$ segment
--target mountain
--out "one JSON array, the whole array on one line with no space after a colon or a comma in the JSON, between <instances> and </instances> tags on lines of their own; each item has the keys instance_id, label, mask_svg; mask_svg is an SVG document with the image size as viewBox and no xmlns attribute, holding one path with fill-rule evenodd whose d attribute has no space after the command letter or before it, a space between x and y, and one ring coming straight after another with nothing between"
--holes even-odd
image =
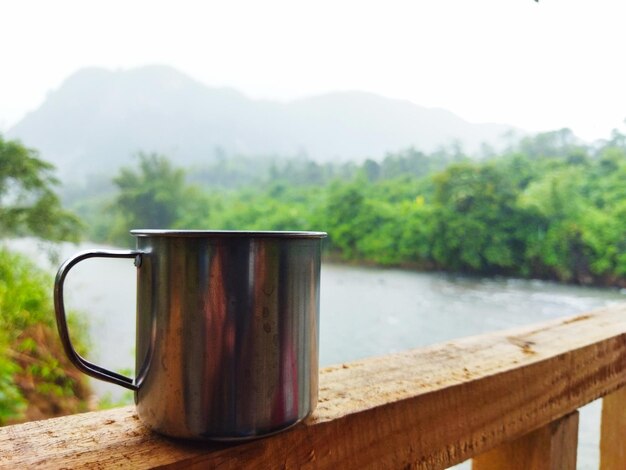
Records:
<instances>
[{"instance_id":1,"label":"mountain","mask_svg":"<svg viewBox=\"0 0 626 470\"><path fill-rule=\"evenodd\" d=\"M218 148L225 154L239 153L250 155L272 154L289 156L304 153L318 161L362 159L366 157L380 158L387 152L412 146L428 151L457 139L469 149L477 149L481 142L496 143L501 135L510 130L511 126L492 124L472 124L445 110L420 107L407 101L391 99L365 92L337 92L286 103L251 99L232 89L208 87L168 66L148 66L134 69L112 71L99 68L83 68L71 76L56 90L50 93L40 107L27 115L6 133L8 137L21 139L23 143L40 151L42 157L56 165L62 178L78 177L91 173L113 173L139 151L155 151L167 155L179 165L187 166L214 158Z\"/></svg>"}]
</instances>

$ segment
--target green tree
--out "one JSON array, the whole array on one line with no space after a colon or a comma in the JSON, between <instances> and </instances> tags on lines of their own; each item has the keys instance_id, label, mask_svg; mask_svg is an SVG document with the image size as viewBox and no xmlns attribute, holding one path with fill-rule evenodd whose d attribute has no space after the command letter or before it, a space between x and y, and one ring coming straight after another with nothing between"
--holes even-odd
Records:
<instances>
[{"instance_id":1,"label":"green tree","mask_svg":"<svg viewBox=\"0 0 626 470\"><path fill-rule=\"evenodd\" d=\"M537 225L539 221L531 216L531 212L522 210L516 205L520 187L516 175L509 172L505 166L489 162L483 164L469 163L455 164L435 176L435 210L436 228L433 234L433 258L442 267L455 270L467 270L486 273L514 273L522 262L527 229Z\"/></svg>"},{"instance_id":2,"label":"green tree","mask_svg":"<svg viewBox=\"0 0 626 470\"><path fill-rule=\"evenodd\" d=\"M123 167L113 181L119 190L114 200L112 208L117 217L109 236L110 241L117 242L128 242L128 230L134 228L146 229L155 228L161 229L174 228L184 219L188 224L196 218L189 212L194 212L199 209L198 202L203 197L195 187L186 183L184 170L176 167L164 156L153 153L149 154L141 153L138 157L138 168Z\"/></svg>"},{"instance_id":3,"label":"green tree","mask_svg":"<svg viewBox=\"0 0 626 470\"><path fill-rule=\"evenodd\" d=\"M348 184L337 181L328 188L325 206L323 210L323 229L329 232L329 245L334 249L339 251L345 258L350 259L358 258L358 250L357 245L365 230L371 229L362 217L366 215L366 193L363 182L356 181Z\"/></svg>"},{"instance_id":4,"label":"green tree","mask_svg":"<svg viewBox=\"0 0 626 470\"><path fill-rule=\"evenodd\" d=\"M546 132L522 138L512 149L532 159L544 157L551 157L576 158L585 153L585 148L569 128L564 128L559 130Z\"/></svg>"},{"instance_id":5,"label":"green tree","mask_svg":"<svg viewBox=\"0 0 626 470\"><path fill-rule=\"evenodd\" d=\"M537 212L546 220L541 236L532 243L528 243L526 258L536 260L539 271L534 275L546 275L568 282L589 283L622 275L626 258L626 223L623 216L626 197L626 155L617 153L613 149L603 153L601 157L584 165L560 165L539 176L525 189L520 198L520 204Z\"/></svg>"},{"instance_id":6,"label":"green tree","mask_svg":"<svg viewBox=\"0 0 626 470\"><path fill-rule=\"evenodd\" d=\"M65 240L76 241L79 237L80 223L76 216L62 208L60 200L54 191L59 182L52 174L54 166L40 159L36 151L28 148L16 140L4 140L0 135L0 237L33 235L44 239L56 241Z\"/></svg>"}]
</instances>

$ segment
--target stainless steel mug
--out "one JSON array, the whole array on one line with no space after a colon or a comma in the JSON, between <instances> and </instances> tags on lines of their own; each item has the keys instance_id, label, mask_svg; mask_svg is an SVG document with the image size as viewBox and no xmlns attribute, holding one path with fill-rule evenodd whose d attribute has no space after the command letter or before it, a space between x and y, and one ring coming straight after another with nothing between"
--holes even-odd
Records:
<instances>
[{"instance_id":1,"label":"stainless steel mug","mask_svg":"<svg viewBox=\"0 0 626 470\"><path fill-rule=\"evenodd\" d=\"M201 439L234 440L257 437L282 430L304 419L316 407L318 388L318 350L321 241L327 234L319 232L278 232L133 230L138 249L123 251L87 251L70 258L60 267L55 281L54 298L58 330L66 353L75 366L90 376L134 390L138 414L142 421L157 432L174 437ZM134 258L137 271L136 378L129 378L89 362L76 352L69 337L64 307L63 284L70 269L79 262L92 257Z\"/></svg>"}]
</instances>

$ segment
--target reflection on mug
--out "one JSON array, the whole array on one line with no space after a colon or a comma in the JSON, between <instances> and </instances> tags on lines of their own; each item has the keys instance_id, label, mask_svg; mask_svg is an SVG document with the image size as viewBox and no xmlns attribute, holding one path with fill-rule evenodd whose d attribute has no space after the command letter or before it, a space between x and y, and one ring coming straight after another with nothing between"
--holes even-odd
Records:
<instances>
[{"instance_id":1,"label":"reflection on mug","mask_svg":"<svg viewBox=\"0 0 626 470\"><path fill-rule=\"evenodd\" d=\"M64 263L59 270L55 284L55 304L60 335L66 352L75 365L87 374L134 390L138 413L143 422L157 431L174 437L227 440L257 437L282 430L304 419L316 407L318 375L319 296L321 243L326 234L319 232L267 232L136 230L137 249L129 251L92 251L79 254ZM68 334L63 303L63 283L68 272L76 263L91 257L114 257L135 258L137 267L137 377L132 379L107 370L85 360L74 351Z\"/></svg>"}]
</instances>

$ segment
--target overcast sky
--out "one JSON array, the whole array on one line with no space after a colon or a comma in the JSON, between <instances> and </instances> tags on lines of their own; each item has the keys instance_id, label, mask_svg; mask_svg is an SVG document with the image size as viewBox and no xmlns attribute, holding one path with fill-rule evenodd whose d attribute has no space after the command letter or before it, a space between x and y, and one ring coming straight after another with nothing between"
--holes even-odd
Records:
<instances>
[{"instance_id":1,"label":"overcast sky","mask_svg":"<svg viewBox=\"0 0 626 470\"><path fill-rule=\"evenodd\" d=\"M65 78L85 65L116 69L152 64L168 64L208 85L233 87L254 98L289 99L337 90L362 90L411 101L420 105L447 109L472 122L496 122L510 124L532 131L569 127L586 140L608 136L612 128L622 127L626 112L626 3L622 0L528 0L330 1L173 1L135 0L129 1L3 0L0 9L0 130L5 130L43 102L47 92L58 87Z\"/></svg>"}]
</instances>

